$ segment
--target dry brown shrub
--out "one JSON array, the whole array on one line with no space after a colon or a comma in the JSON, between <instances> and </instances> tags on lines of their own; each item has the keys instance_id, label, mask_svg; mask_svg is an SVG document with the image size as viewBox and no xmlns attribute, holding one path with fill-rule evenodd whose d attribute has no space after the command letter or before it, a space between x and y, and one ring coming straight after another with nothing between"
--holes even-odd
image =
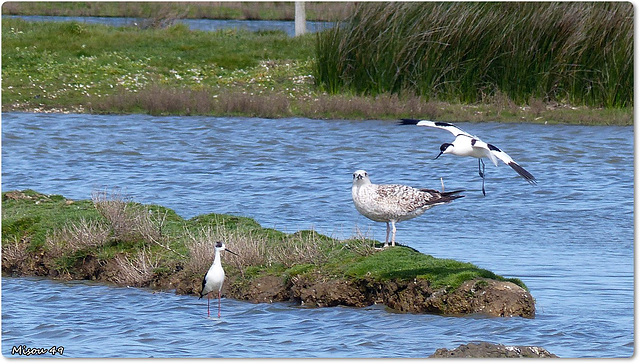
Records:
<instances>
[{"instance_id":1,"label":"dry brown shrub","mask_svg":"<svg viewBox=\"0 0 640 364\"><path fill-rule=\"evenodd\" d=\"M532 113L537 117L539 117L543 112L547 110L547 106L545 102L541 99L539 98L535 98L531 97L529 101L529 107Z\"/></svg>"},{"instance_id":2,"label":"dry brown shrub","mask_svg":"<svg viewBox=\"0 0 640 364\"><path fill-rule=\"evenodd\" d=\"M187 233L189 239L186 243L190 253L185 269L191 273L198 274L206 272L212 264L215 253L214 245L218 241L224 242L227 247L238 255L226 254L224 257L225 262L237 268L243 274L243 267L250 266L258 266L269 264L266 253L266 238L257 237L250 233L242 234L235 230L229 230L217 225L216 227L207 227L200 229L197 234Z\"/></svg>"},{"instance_id":3,"label":"dry brown shrub","mask_svg":"<svg viewBox=\"0 0 640 364\"><path fill-rule=\"evenodd\" d=\"M92 100L91 105L92 112L129 112L133 109L143 109L152 115L175 114L204 114L211 113L216 107L215 99L213 95L210 91L202 89L194 90L187 88L171 88L166 86L152 85L143 89L136 93L121 89L108 96Z\"/></svg>"},{"instance_id":4,"label":"dry brown shrub","mask_svg":"<svg viewBox=\"0 0 640 364\"><path fill-rule=\"evenodd\" d=\"M116 190L113 190L110 195L105 191L96 191L92 192L92 200L95 208L107 221L112 230L115 239L120 240L128 240L135 239L139 236L136 232L132 230L130 214L128 210L129 201L125 201L120 191Z\"/></svg>"},{"instance_id":5,"label":"dry brown shrub","mask_svg":"<svg viewBox=\"0 0 640 364\"><path fill-rule=\"evenodd\" d=\"M21 263L27 260L29 254L27 250L29 245L29 239L20 239L14 238L14 240L6 243L2 244L1 252L2 258L2 271L12 271L16 267L20 266Z\"/></svg>"},{"instance_id":6,"label":"dry brown shrub","mask_svg":"<svg viewBox=\"0 0 640 364\"><path fill-rule=\"evenodd\" d=\"M105 224L97 221L89 220L83 218L78 221L66 224L61 230L55 231L47 236L45 241L45 245L50 254L55 257L59 257L71 252L92 248L104 245L111 237L111 229Z\"/></svg>"},{"instance_id":7,"label":"dry brown shrub","mask_svg":"<svg viewBox=\"0 0 640 364\"><path fill-rule=\"evenodd\" d=\"M189 251L189 259L185 265L185 270L194 274L203 273L207 271L213 261L215 251L214 246L216 238L211 235L213 235L210 228L208 229L204 229L197 235L191 234L188 230L187 233L189 239L186 244Z\"/></svg>"},{"instance_id":8,"label":"dry brown shrub","mask_svg":"<svg viewBox=\"0 0 640 364\"><path fill-rule=\"evenodd\" d=\"M146 211L142 205L135 204L123 197L120 191L116 190L112 191L110 195L106 191L94 191L92 194L92 200L96 209L107 221L113 232L115 240L130 241L142 240L151 243L162 242L168 238L162 234L166 217L166 213Z\"/></svg>"},{"instance_id":9,"label":"dry brown shrub","mask_svg":"<svg viewBox=\"0 0 640 364\"><path fill-rule=\"evenodd\" d=\"M186 8L180 9L170 5L170 3L165 3L157 8L153 8L149 14L141 21L137 24L139 28L144 29L153 28L155 29L168 27L172 25L179 19L185 18L188 11L188 7Z\"/></svg>"},{"instance_id":10,"label":"dry brown shrub","mask_svg":"<svg viewBox=\"0 0 640 364\"><path fill-rule=\"evenodd\" d=\"M215 110L225 114L232 114L239 113L268 118L273 118L287 116L291 114L290 107L290 102L286 95L278 93L270 95L253 95L241 92L232 92L228 93L221 93L216 99Z\"/></svg>"},{"instance_id":11,"label":"dry brown shrub","mask_svg":"<svg viewBox=\"0 0 640 364\"><path fill-rule=\"evenodd\" d=\"M150 87L140 91L137 96L139 106L146 110L152 115L171 114L185 111L192 100L190 90L181 89L177 89L159 86L150 86Z\"/></svg>"},{"instance_id":12,"label":"dry brown shrub","mask_svg":"<svg viewBox=\"0 0 640 364\"><path fill-rule=\"evenodd\" d=\"M311 234L307 234L303 235L299 233L289 235L283 239L281 243L275 245L270 249L269 253L273 260L287 267L291 267L298 264L308 264L321 265L327 262L333 250L342 243L336 240L324 241L318 237L316 232L312 230Z\"/></svg>"},{"instance_id":13,"label":"dry brown shrub","mask_svg":"<svg viewBox=\"0 0 640 364\"><path fill-rule=\"evenodd\" d=\"M408 95L401 97L394 94L383 94L375 97L357 96L327 95L320 95L312 101L299 104L299 108L303 114L312 117L335 117L340 118L348 115L361 118L370 119L383 117L398 118L410 116L413 117L432 118L436 118L442 115L442 111L437 102L427 101L418 96Z\"/></svg>"},{"instance_id":14,"label":"dry brown shrub","mask_svg":"<svg viewBox=\"0 0 640 364\"><path fill-rule=\"evenodd\" d=\"M148 244L155 244L181 257L186 257L169 246L170 237L164 234L167 212L148 210L142 205L133 203L122 197L122 195L119 190L114 190L109 196L106 191L93 191L92 198L95 207L107 221L112 230L114 239L122 241L142 241Z\"/></svg>"},{"instance_id":15,"label":"dry brown shrub","mask_svg":"<svg viewBox=\"0 0 640 364\"><path fill-rule=\"evenodd\" d=\"M225 254L222 262L236 268L243 276L245 267L252 266L269 266L275 264L280 264L288 268L300 264L312 264L320 266L328 262L337 249L349 249L360 255L369 255L375 252L374 242L362 236L351 239L346 242L318 235L315 231L307 232L300 232L284 236L280 241L267 243L267 238L259 236L250 232L240 232L236 230L230 230L220 226L203 228L195 234L185 232L189 239L186 244L190 253L184 269L193 274L204 274L212 264L215 252L214 245L216 241L223 241L227 247L238 255Z\"/></svg>"},{"instance_id":16,"label":"dry brown shrub","mask_svg":"<svg viewBox=\"0 0 640 364\"><path fill-rule=\"evenodd\" d=\"M117 255L113 258L118 268L114 279L115 283L130 286L134 286L139 287L147 285L152 279L154 274L154 270L160 266L160 260L158 256L152 255L149 248L143 248L133 257L129 257L122 255Z\"/></svg>"},{"instance_id":17,"label":"dry brown shrub","mask_svg":"<svg viewBox=\"0 0 640 364\"><path fill-rule=\"evenodd\" d=\"M486 97L483 96L481 101L493 105L497 110L498 116L504 111L514 113L518 113L520 110L518 105L505 93L499 90L498 90L493 94Z\"/></svg>"}]
</instances>

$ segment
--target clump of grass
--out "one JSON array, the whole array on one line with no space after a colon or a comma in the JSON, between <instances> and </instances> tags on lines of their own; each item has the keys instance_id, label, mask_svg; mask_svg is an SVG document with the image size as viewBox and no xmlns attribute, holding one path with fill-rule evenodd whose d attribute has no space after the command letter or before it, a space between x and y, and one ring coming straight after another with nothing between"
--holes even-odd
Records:
<instances>
[{"instance_id":1,"label":"clump of grass","mask_svg":"<svg viewBox=\"0 0 640 364\"><path fill-rule=\"evenodd\" d=\"M321 266L327 263L336 250L342 248L342 242L319 234L312 230L301 231L287 236L282 241L272 245L270 253L275 261L287 268L290 268L296 265L313 264L311 265Z\"/></svg>"},{"instance_id":2,"label":"clump of grass","mask_svg":"<svg viewBox=\"0 0 640 364\"><path fill-rule=\"evenodd\" d=\"M131 204L124 200L120 191L115 190L109 195L106 190L103 191L94 191L92 194L92 200L95 208L106 220L111 229L115 239L125 241L142 239L142 237L135 227L134 220L139 220L139 216L133 216L131 212Z\"/></svg>"},{"instance_id":3,"label":"clump of grass","mask_svg":"<svg viewBox=\"0 0 640 364\"><path fill-rule=\"evenodd\" d=\"M270 269L283 270L299 265L310 265L321 266L328 262L331 257L341 245L340 241L318 234L314 231L301 231L294 234L283 234L274 238L263 232L232 228L228 228L223 225L201 227L196 233L187 232L188 238L187 245L189 252L189 259L185 265L185 269L193 274L200 274L207 271L211 264L215 253L214 246L215 242L221 241L237 255L226 254L223 264L229 265L237 269L244 277L246 268L252 267L256 269ZM352 245L358 245L355 241Z\"/></svg>"},{"instance_id":4,"label":"clump of grass","mask_svg":"<svg viewBox=\"0 0 640 364\"><path fill-rule=\"evenodd\" d=\"M95 248L103 245L111 239L111 230L107 225L102 222L81 218L80 221L67 223L61 230L55 230L47 236L45 244L49 253L56 257L60 257L67 254L81 250L85 250Z\"/></svg>"},{"instance_id":5,"label":"clump of grass","mask_svg":"<svg viewBox=\"0 0 640 364\"><path fill-rule=\"evenodd\" d=\"M184 257L184 255L178 252L169 245L170 237L165 233L167 217L169 210L163 209L148 209L141 205L131 202L124 198L119 190L113 190L110 195L106 191L94 191L92 194L92 200L96 209L106 220L113 235L113 239L117 241L132 242L140 241L149 244L154 244L177 255Z\"/></svg>"},{"instance_id":6,"label":"clump of grass","mask_svg":"<svg viewBox=\"0 0 640 364\"><path fill-rule=\"evenodd\" d=\"M366 234L360 230L360 228L356 227L356 235L345 241L344 244L345 248L349 250L358 255L366 257L375 253L378 242L369 238L369 233L370 231Z\"/></svg>"},{"instance_id":7,"label":"clump of grass","mask_svg":"<svg viewBox=\"0 0 640 364\"><path fill-rule=\"evenodd\" d=\"M238 255L226 254L224 264L228 264L238 269L244 276L243 267L268 265L269 261L267 256L266 239L255 234L250 231L242 232L236 229L230 229L222 225L202 227L194 233L187 231L188 239L186 243L189 251L189 259L185 265L185 269L192 274L200 275L207 271L212 263L215 255L215 250L214 246L217 241L222 241L231 250Z\"/></svg>"},{"instance_id":8,"label":"clump of grass","mask_svg":"<svg viewBox=\"0 0 640 364\"><path fill-rule=\"evenodd\" d=\"M18 267L24 262L26 261L30 254L29 249L29 241L25 239L18 239L14 236L11 240L5 242L3 237L2 251L1 249L2 263L2 268L3 272L6 271L11 272Z\"/></svg>"},{"instance_id":9,"label":"clump of grass","mask_svg":"<svg viewBox=\"0 0 640 364\"><path fill-rule=\"evenodd\" d=\"M479 102L488 96L504 93L517 104L524 104L532 97L548 101L600 107L629 107L633 105L633 6L629 3L406 3L362 3L348 21L319 35L316 44L316 78L320 86L332 93L347 91L368 94L415 92L429 99L465 103Z\"/></svg>"},{"instance_id":10,"label":"clump of grass","mask_svg":"<svg viewBox=\"0 0 640 364\"><path fill-rule=\"evenodd\" d=\"M117 267L115 277L113 278L114 282L123 285L140 287L145 286L151 281L154 276L155 270L161 266L161 262L157 254L153 254L148 247L144 247L132 256L132 257L121 254L119 254L114 257L114 261Z\"/></svg>"}]
</instances>

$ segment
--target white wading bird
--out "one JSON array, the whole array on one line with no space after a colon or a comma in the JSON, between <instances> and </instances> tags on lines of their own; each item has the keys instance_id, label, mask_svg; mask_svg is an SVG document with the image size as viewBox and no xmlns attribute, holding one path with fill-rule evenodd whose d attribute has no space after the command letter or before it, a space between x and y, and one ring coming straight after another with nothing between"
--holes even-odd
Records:
<instances>
[{"instance_id":1,"label":"white wading bird","mask_svg":"<svg viewBox=\"0 0 640 364\"><path fill-rule=\"evenodd\" d=\"M530 184L535 185L537 182L533 175L527 171L513 160L509 155L493 145L482 141L477 137L470 134L464 131L453 124L444 122L435 122L427 120L407 119L402 119L400 125L413 125L433 127L446 130L450 132L455 136L455 140L451 143L445 143L440 146L440 152L436 158L443 154L451 154L459 156L470 156L478 159L478 172L482 180L482 189L483 195L486 195L484 184L485 182L485 165L482 158L489 158L496 167L498 164L498 158L511 167Z\"/></svg>"},{"instance_id":2,"label":"white wading bird","mask_svg":"<svg viewBox=\"0 0 640 364\"><path fill-rule=\"evenodd\" d=\"M353 175L352 196L356 209L364 216L374 221L387 223L387 230L384 248L389 246L389 232L392 231L391 244L395 247L395 240L396 228L395 223L417 217L433 206L451 202L452 200L465 196L454 195L463 191L441 192L429 189L417 189L409 186L396 184L386 185L372 184L365 170L357 170ZM390 222L392 227L390 230Z\"/></svg>"},{"instance_id":3,"label":"white wading bird","mask_svg":"<svg viewBox=\"0 0 640 364\"><path fill-rule=\"evenodd\" d=\"M225 250L232 254L238 255L227 248L223 242L216 242L214 249L215 249L215 254L213 263L206 274L203 280L201 293L199 299L207 295L208 312L208 316L210 316L209 301L213 292L217 291L219 304L218 305L218 317L221 317L221 290L224 282L225 274L221 264L220 252Z\"/></svg>"}]
</instances>

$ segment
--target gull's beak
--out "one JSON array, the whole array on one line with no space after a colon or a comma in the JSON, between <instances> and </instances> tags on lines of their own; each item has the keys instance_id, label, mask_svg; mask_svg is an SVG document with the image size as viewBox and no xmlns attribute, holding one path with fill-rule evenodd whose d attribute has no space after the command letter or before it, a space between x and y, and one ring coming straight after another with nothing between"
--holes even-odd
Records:
<instances>
[{"instance_id":1,"label":"gull's beak","mask_svg":"<svg viewBox=\"0 0 640 364\"><path fill-rule=\"evenodd\" d=\"M225 252L226 251L234 255L239 256L239 255L232 251L227 248L225 248Z\"/></svg>"},{"instance_id":2,"label":"gull's beak","mask_svg":"<svg viewBox=\"0 0 640 364\"><path fill-rule=\"evenodd\" d=\"M442 151L433 159L435 160L439 158L439 156L440 156L444 153Z\"/></svg>"}]
</instances>

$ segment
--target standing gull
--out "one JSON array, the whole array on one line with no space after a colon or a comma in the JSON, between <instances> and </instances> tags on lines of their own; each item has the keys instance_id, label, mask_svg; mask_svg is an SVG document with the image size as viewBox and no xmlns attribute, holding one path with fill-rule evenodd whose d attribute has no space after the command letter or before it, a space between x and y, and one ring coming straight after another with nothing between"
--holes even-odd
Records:
<instances>
[{"instance_id":1,"label":"standing gull","mask_svg":"<svg viewBox=\"0 0 640 364\"><path fill-rule=\"evenodd\" d=\"M364 216L374 221L386 222L387 230L384 248L389 246L389 232L392 231L391 245L395 247L395 240L396 228L395 223L417 217L433 206L451 202L452 200L465 196L455 195L463 191L441 192L429 189L418 189L408 186L395 184L387 185L372 184L365 170L357 170L353 175L352 196L356 209Z\"/></svg>"},{"instance_id":2,"label":"standing gull","mask_svg":"<svg viewBox=\"0 0 640 364\"><path fill-rule=\"evenodd\" d=\"M225 250L232 254L238 255L227 248L223 242L215 242L215 254L213 263L206 274L203 280L201 293L199 299L207 295L208 312L208 316L210 316L209 301L213 292L217 290L219 303L218 306L218 317L221 317L221 290L224 282L225 274L221 264L220 252Z\"/></svg>"},{"instance_id":3,"label":"standing gull","mask_svg":"<svg viewBox=\"0 0 640 364\"><path fill-rule=\"evenodd\" d=\"M482 189L483 195L486 195L484 186L485 178L485 165L482 158L489 158L496 167L498 164L498 158L511 167L528 182L534 186L537 182L533 175L527 171L514 161L509 155L493 145L484 142L477 137L466 132L451 123L441 122L435 122L427 120L407 119L402 119L401 125L413 125L433 127L446 130L450 132L456 137L453 143L445 143L440 146L440 152L436 158L443 154L451 154L459 156L470 156L478 159L478 172L482 180Z\"/></svg>"}]
</instances>

